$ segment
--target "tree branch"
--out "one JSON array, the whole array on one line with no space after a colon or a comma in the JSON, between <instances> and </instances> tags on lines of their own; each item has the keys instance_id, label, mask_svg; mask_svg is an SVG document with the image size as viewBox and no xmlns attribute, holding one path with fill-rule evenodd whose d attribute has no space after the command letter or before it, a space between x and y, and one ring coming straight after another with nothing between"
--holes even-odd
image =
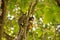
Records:
<instances>
[{"instance_id":1,"label":"tree branch","mask_svg":"<svg viewBox=\"0 0 60 40\"><path fill-rule=\"evenodd\" d=\"M5 32L4 31L4 36L7 40L11 40L15 38L9 35Z\"/></svg>"},{"instance_id":2,"label":"tree branch","mask_svg":"<svg viewBox=\"0 0 60 40\"><path fill-rule=\"evenodd\" d=\"M35 7L37 4L38 0L34 0L34 2L31 2L31 3L28 10L28 15L33 14Z\"/></svg>"}]
</instances>

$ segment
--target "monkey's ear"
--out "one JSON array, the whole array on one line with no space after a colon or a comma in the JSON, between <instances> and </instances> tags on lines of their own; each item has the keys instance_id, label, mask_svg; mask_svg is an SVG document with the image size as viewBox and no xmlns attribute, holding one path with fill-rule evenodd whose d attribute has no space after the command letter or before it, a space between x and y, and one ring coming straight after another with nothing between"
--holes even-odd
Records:
<instances>
[{"instance_id":1,"label":"monkey's ear","mask_svg":"<svg viewBox=\"0 0 60 40\"><path fill-rule=\"evenodd\" d=\"M60 5L60 0L55 0L57 3L59 7Z\"/></svg>"}]
</instances>

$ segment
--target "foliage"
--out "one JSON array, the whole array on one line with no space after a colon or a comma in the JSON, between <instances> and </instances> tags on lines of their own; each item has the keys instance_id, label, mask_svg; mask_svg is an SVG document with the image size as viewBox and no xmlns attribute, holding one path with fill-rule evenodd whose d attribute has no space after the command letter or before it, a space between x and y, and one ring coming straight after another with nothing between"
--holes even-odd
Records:
<instances>
[{"instance_id":1,"label":"foliage","mask_svg":"<svg viewBox=\"0 0 60 40\"><path fill-rule=\"evenodd\" d=\"M38 3L35 9L34 16L35 16L34 27L33 27L31 31L30 29L28 36L28 40L36 40L34 39L38 40L42 40L46 39L47 40L51 40L55 38L53 37L57 37L54 39L59 40L60 38L58 36L60 35L59 32L60 34L60 29L57 28L57 25L60 24L60 8L55 1L56 0L38 0ZM8 3L7 9L6 22L4 26L4 28L7 34L13 37L15 37L17 34L19 30L17 29L19 29L18 24L17 22L19 17L20 17L21 13L20 15L20 11L21 9L24 13L27 12L27 11L29 7L30 2L34 0L9 0ZM60 27L59 26L59 28L60 28ZM58 31L57 32L57 30L58 30ZM55 33L55 31L56 31L56 32ZM43 36L44 36L44 37L43 38Z\"/></svg>"}]
</instances>

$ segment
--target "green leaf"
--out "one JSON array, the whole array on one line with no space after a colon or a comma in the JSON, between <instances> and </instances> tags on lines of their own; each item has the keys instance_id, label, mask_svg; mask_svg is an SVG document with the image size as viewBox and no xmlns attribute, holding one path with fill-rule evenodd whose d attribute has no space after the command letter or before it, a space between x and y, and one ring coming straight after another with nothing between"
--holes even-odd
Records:
<instances>
[{"instance_id":1,"label":"green leaf","mask_svg":"<svg viewBox=\"0 0 60 40\"><path fill-rule=\"evenodd\" d=\"M42 30L38 29L40 30L37 30L38 34L38 37L41 37L42 33Z\"/></svg>"}]
</instances>

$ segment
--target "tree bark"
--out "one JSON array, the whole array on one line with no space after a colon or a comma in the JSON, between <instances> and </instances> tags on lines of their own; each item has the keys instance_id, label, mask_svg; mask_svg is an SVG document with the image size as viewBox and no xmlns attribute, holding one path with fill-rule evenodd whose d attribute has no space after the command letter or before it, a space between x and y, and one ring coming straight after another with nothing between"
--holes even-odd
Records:
<instances>
[{"instance_id":1,"label":"tree bark","mask_svg":"<svg viewBox=\"0 0 60 40\"><path fill-rule=\"evenodd\" d=\"M5 0L1 0L0 2L1 2L0 6L1 4L0 11L0 40L2 40L4 29L3 25L4 27L4 22L6 11L6 1Z\"/></svg>"}]
</instances>

